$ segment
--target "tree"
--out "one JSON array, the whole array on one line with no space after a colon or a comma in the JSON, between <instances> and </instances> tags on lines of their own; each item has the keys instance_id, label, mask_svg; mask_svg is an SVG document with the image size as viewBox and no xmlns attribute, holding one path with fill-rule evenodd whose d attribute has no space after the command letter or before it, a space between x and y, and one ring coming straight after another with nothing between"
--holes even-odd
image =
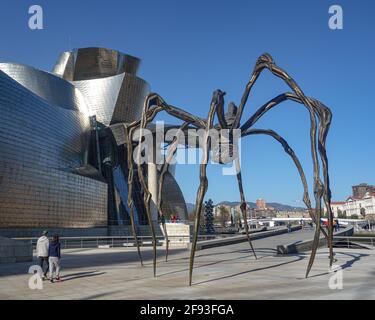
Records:
<instances>
[{"instance_id":1,"label":"tree","mask_svg":"<svg viewBox=\"0 0 375 320\"><path fill-rule=\"evenodd\" d=\"M188 215L188 220L192 222L195 222L196 211L195 206L190 212ZM201 213L199 225L202 226L204 225L204 213L203 215L204 208L202 208Z\"/></svg>"},{"instance_id":2,"label":"tree","mask_svg":"<svg viewBox=\"0 0 375 320\"><path fill-rule=\"evenodd\" d=\"M353 219L359 219L359 216L357 214L353 214L353 216L352 214L350 218Z\"/></svg>"},{"instance_id":3,"label":"tree","mask_svg":"<svg viewBox=\"0 0 375 320\"><path fill-rule=\"evenodd\" d=\"M236 227L239 227L237 228L242 229L242 213L237 211L236 210L235 215Z\"/></svg>"},{"instance_id":4,"label":"tree","mask_svg":"<svg viewBox=\"0 0 375 320\"><path fill-rule=\"evenodd\" d=\"M230 219L230 213L227 207L223 206L220 206L218 209L219 212L218 217L220 222L223 227L225 227L226 222Z\"/></svg>"},{"instance_id":5,"label":"tree","mask_svg":"<svg viewBox=\"0 0 375 320\"><path fill-rule=\"evenodd\" d=\"M212 199L209 199L209 200L205 202L205 211L204 215L205 221L205 229L207 234L211 234L215 233L213 222L214 222L213 209L214 208Z\"/></svg>"},{"instance_id":6,"label":"tree","mask_svg":"<svg viewBox=\"0 0 375 320\"><path fill-rule=\"evenodd\" d=\"M344 210L345 211L341 211L339 208L338 210L338 218L343 219L347 218L346 217L346 211Z\"/></svg>"}]
</instances>

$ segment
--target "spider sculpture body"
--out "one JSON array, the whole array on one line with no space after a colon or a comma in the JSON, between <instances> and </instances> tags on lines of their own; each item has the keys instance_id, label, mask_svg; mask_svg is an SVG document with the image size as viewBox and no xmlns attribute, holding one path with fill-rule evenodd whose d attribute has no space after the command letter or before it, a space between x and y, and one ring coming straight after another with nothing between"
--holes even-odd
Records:
<instances>
[{"instance_id":1,"label":"spider sculpture body","mask_svg":"<svg viewBox=\"0 0 375 320\"><path fill-rule=\"evenodd\" d=\"M234 130L239 130L241 137L253 135L267 135L279 142L294 163L299 173L304 190L303 199L312 220L316 226L313 245L306 272L307 277L313 264L319 243L320 233L322 232L326 238L329 249L330 265L334 261L332 245L333 233L333 215L330 204L331 196L326 149L326 140L330 125L332 116L330 109L317 100L306 96L294 80L282 69L277 66L269 54L263 54L258 60L247 84L238 108L233 103L229 104L227 113L224 112L224 92L216 90L213 94L207 118L205 119L195 116L184 110L168 104L156 93L149 94L145 99L141 119L130 124L125 124L125 130L127 142L127 155L129 171L128 180L128 203L133 233L142 265L142 258L134 225L132 193L134 174L136 169L133 160L133 143L135 130L139 130L139 144L142 144L142 132L160 111L164 111L184 122L179 129L183 133L186 128L191 127L204 130L203 142L201 146L203 152L200 167L200 180L195 207L195 223L190 256L189 282L191 286L195 254L199 230L199 225L203 202L208 186L206 171L207 164L212 150L214 161L223 163L234 160L241 202L240 206L243 217L245 230L252 252L256 256L249 234L246 209L246 200L244 195L239 158L236 154L236 144L230 132ZM299 160L285 139L272 130L255 129L254 126L258 120L273 108L288 100L295 101L307 109L310 119L310 140L313 169L315 208L312 207L307 182L304 171ZM291 91L282 94L269 101L259 108L248 120L241 124L242 115L247 101L254 84L264 69L268 69L272 74L280 78L290 87ZM164 222L162 208L162 192L164 177L170 162L176 152L180 140L176 137L170 144L166 160L162 166L158 185L157 210L163 224L164 233L166 238L166 260L168 257L168 237ZM154 227L151 217L151 194L147 187L143 170L137 169L138 177L143 191L145 208L153 240L153 270L156 277L156 239ZM212 128L221 132L225 130L229 131L227 148L211 144L211 138L209 133ZM328 228L326 232L320 225L320 221L323 209L322 202L323 200L328 212ZM138 161L141 157L141 148L138 148ZM214 125L214 121L217 116L218 123Z\"/></svg>"}]
</instances>

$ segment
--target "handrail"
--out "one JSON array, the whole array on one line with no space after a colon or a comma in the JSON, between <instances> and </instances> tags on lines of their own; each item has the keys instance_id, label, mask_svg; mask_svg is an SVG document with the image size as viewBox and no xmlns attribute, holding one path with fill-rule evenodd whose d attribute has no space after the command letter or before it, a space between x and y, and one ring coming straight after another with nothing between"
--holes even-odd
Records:
<instances>
[{"instance_id":1,"label":"handrail","mask_svg":"<svg viewBox=\"0 0 375 320\"><path fill-rule=\"evenodd\" d=\"M134 237L130 236L84 236L82 237L60 237L60 242L62 246L62 249L73 248L96 248L102 245L107 246L109 245L113 247L124 247L135 243ZM191 242L192 235L186 234L182 235L169 235L168 237L170 242L186 244L186 243ZM39 237L25 237L21 238L13 238L13 240L24 241L28 241L35 249L37 241ZM152 236L146 235L144 236L138 236L138 241L141 246L148 244L152 241ZM215 235L200 235L199 238L205 240L215 238ZM166 238L161 235L158 236L156 236L156 240L160 242Z\"/></svg>"},{"instance_id":2,"label":"handrail","mask_svg":"<svg viewBox=\"0 0 375 320\"><path fill-rule=\"evenodd\" d=\"M335 236L334 235L333 240L339 241L346 242L348 248L350 248L350 242L353 241L366 244L371 244L372 248L373 247L375 246L375 237L371 237L353 236Z\"/></svg>"},{"instance_id":3,"label":"handrail","mask_svg":"<svg viewBox=\"0 0 375 320\"><path fill-rule=\"evenodd\" d=\"M375 237L370 237L354 236L334 236L333 239L343 239L341 238L353 240L355 239L362 240L362 239L365 240L375 240Z\"/></svg>"},{"instance_id":4,"label":"handrail","mask_svg":"<svg viewBox=\"0 0 375 320\"><path fill-rule=\"evenodd\" d=\"M130 239L134 240L134 236L123 236L120 235L116 236L82 236L76 237L78 236L72 237L59 237L60 241L63 240L85 240L104 239L102 240L111 239ZM37 240L40 238L38 237L22 237L18 238L11 238L14 240L26 241L33 240ZM182 234L184 235L168 235L168 238L173 238L192 237L192 235ZM144 236L140 235L136 237L139 239L152 239L152 236L148 235ZM215 236L216 235L200 235L197 237L206 239L207 238L211 238ZM156 238L159 239L163 239L166 238L162 235L157 235Z\"/></svg>"}]
</instances>

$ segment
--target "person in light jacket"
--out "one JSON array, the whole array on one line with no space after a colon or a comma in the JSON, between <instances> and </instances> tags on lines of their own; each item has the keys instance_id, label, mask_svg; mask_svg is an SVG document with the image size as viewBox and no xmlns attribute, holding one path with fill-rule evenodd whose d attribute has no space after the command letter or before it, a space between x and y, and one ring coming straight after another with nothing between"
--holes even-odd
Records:
<instances>
[{"instance_id":1,"label":"person in light jacket","mask_svg":"<svg viewBox=\"0 0 375 320\"><path fill-rule=\"evenodd\" d=\"M43 272L44 278L42 279L47 279L47 273L49 269L49 263L48 258L49 254L49 245L48 232L44 231L42 236L38 239L36 248L36 252L38 260L38 263L41 268ZM44 272L43 269L45 263L46 265L46 269Z\"/></svg>"},{"instance_id":2,"label":"person in light jacket","mask_svg":"<svg viewBox=\"0 0 375 320\"><path fill-rule=\"evenodd\" d=\"M61 281L60 276L60 268L61 250L61 246L59 241L59 237L58 235L54 235L49 247L49 272L50 282L53 283L54 281L53 272L54 274L54 269L56 269L55 273L56 277L56 281L60 282Z\"/></svg>"}]
</instances>

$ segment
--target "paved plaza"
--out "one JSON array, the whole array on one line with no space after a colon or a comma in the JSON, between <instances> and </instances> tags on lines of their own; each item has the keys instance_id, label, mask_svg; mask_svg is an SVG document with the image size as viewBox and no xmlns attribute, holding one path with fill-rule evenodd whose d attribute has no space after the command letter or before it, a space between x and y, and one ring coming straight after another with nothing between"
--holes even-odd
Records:
<instances>
[{"instance_id":1,"label":"paved plaza","mask_svg":"<svg viewBox=\"0 0 375 320\"><path fill-rule=\"evenodd\" d=\"M328 272L328 258L326 249L320 249L309 279L304 278L309 254L283 255L276 255L276 245L290 243L306 236L303 232L296 232L253 241L259 260L255 260L247 243L243 243L197 251L192 288L188 286L189 251L184 248L176 248L172 250L168 262L164 262L164 249L159 247L157 277L153 278L152 267L152 248L143 248L142 252L145 260L145 266L141 268L136 251L132 248L90 249L71 249L63 251L62 267L63 282L54 284L44 281L42 290L29 290L28 281L30 275L26 273L32 263L0 264L0 299L187 299L351 299L375 299L375 251L360 249L336 249L337 264L343 268L343 290L330 290L328 283L333 274Z\"/></svg>"}]
</instances>

